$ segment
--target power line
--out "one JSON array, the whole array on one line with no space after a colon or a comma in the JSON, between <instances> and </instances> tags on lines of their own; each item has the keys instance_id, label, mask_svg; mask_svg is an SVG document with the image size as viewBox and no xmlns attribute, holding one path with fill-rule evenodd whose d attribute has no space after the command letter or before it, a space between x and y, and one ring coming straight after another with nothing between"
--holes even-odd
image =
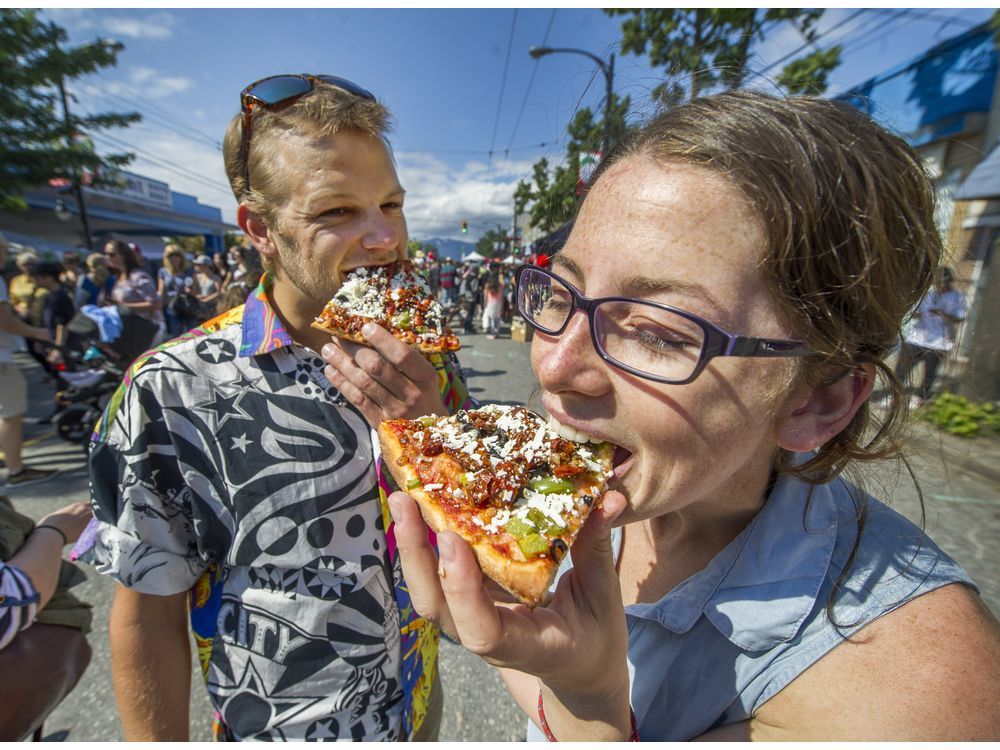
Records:
<instances>
[{"instance_id":1,"label":"power line","mask_svg":"<svg viewBox=\"0 0 1000 750\"><path fill-rule=\"evenodd\" d=\"M508 41L508 47L503 70L500 90L498 98L498 102L490 148L488 155L488 161L486 181L488 191L491 184L492 162L493 151L501 113L502 111L502 104L509 64L517 18L517 10L515 7L514 11ZM484 213L487 200L485 196L480 214Z\"/></svg>"},{"instance_id":2,"label":"power line","mask_svg":"<svg viewBox=\"0 0 1000 750\"><path fill-rule=\"evenodd\" d=\"M953 16L941 15L929 12L912 9L900 9L870 8L870 12L886 15L890 15L894 16L899 15L912 17L917 20L941 21L943 26L957 23L965 25L967 29L971 29L979 25L979 22L957 16Z\"/></svg>"},{"instance_id":3,"label":"power line","mask_svg":"<svg viewBox=\"0 0 1000 750\"><path fill-rule=\"evenodd\" d=\"M819 34L812 40L805 43L773 62L763 69L757 72L757 76L762 76L772 69L810 47L815 45L818 40L831 34L868 10L864 8L856 11L832 27L821 34Z\"/></svg>"},{"instance_id":4,"label":"power line","mask_svg":"<svg viewBox=\"0 0 1000 750\"><path fill-rule=\"evenodd\" d=\"M134 150L157 165L182 177L193 180L206 187L226 193L231 193L231 189L202 175L170 162L166 161L161 157L125 141L105 133L96 133L92 136L99 140L109 141L117 147L122 147Z\"/></svg>"},{"instance_id":5,"label":"power line","mask_svg":"<svg viewBox=\"0 0 1000 750\"><path fill-rule=\"evenodd\" d=\"M176 118L175 114L164 109L142 98L142 95L121 82L113 80L98 70L96 74L110 84L131 94L132 98L130 99L122 94L116 94L93 84L106 95L115 97L131 106L145 108L150 112L156 114L159 118L166 120L206 141L221 151L221 142L218 138L203 132Z\"/></svg>"},{"instance_id":6,"label":"power line","mask_svg":"<svg viewBox=\"0 0 1000 750\"><path fill-rule=\"evenodd\" d=\"M508 152L512 150L511 146L513 142L521 120L538 68L539 61L536 60L532 70L526 90L515 123L508 146L506 150ZM553 8L541 43L539 46L544 48L547 44L547 40L553 24L557 9Z\"/></svg>"}]
</instances>

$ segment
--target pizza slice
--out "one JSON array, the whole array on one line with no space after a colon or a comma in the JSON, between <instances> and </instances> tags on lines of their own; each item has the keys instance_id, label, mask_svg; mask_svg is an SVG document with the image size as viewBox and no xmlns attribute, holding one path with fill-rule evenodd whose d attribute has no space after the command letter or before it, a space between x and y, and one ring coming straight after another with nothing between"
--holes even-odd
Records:
<instances>
[{"instance_id":1,"label":"pizza slice","mask_svg":"<svg viewBox=\"0 0 1000 750\"><path fill-rule=\"evenodd\" d=\"M450 329L441 306L434 297L425 279L412 262L407 260L394 262L387 265L362 267L353 270L348 274L340 288L312 324L313 327L338 337L359 343L366 343L360 329L368 322L374 322L387 329L392 335L408 344L414 344L424 353L455 351L461 347L459 340Z\"/></svg>"},{"instance_id":2,"label":"pizza slice","mask_svg":"<svg viewBox=\"0 0 1000 750\"><path fill-rule=\"evenodd\" d=\"M613 445L609 443L577 443L562 437L539 416L520 406L486 405L476 410L460 411L453 416L383 421L378 429L384 464L399 485L415 499L427 524L437 532L449 529L463 537L472 547L482 571L522 602L534 608L543 601L560 564L590 513L599 504L612 470Z\"/></svg>"}]
</instances>

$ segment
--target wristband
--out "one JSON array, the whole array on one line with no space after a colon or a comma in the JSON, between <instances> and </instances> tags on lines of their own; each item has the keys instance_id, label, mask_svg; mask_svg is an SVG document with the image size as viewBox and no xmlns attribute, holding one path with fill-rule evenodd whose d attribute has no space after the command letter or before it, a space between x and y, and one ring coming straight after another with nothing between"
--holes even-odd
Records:
<instances>
[{"instance_id":1,"label":"wristband","mask_svg":"<svg viewBox=\"0 0 1000 750\"><path fill-rule=\"evenodd\" d=\"M62 537L63 541L63 546L69 545L69 541L65 533L60 529L55 526L46 524L42 524L34 527L34 530L43 529L49 529L55 531Z\"/></svg>"},{"instance_id":2,"label":"wristband","mask_svg":"<svg viewBox=\"0 0 1000 750\"><path fill-rule=\"evenodd\" d=\"M547 741L552 742L558 741L551 731L548 725L544 714L543 705L543 697L541 689L539 691L537 709L540 727ZM628 742L639 742L640 740L637 725L637 720L634 711L630 705L630 711L631 733Z\"/></svg>"}]
</instances>

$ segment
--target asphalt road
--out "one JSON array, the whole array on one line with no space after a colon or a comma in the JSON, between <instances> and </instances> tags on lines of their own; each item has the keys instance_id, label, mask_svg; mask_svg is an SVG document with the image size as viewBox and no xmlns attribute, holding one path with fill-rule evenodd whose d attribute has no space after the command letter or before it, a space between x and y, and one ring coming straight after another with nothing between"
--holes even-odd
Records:
<instances>
[{"instance_id":1,"label":"asphalt road","mask_svg":"<svg viewBox=\"0 0 1000 750\"><path fill-rule=\"evenodd\" d=\"M1000 439L985 437L969 440L956 438L916 425L911 446L912 463L924 495L927 531L938 544L965 566L982 591L983 598L994 613L1000 615L1000 493ZM452 643L442 643L441 663L445 708L440 740L445 741L524 740L525 720L490 667ZM91 665L76 690L56 709L44 725L47 739L77 741L114 741L122 738L111 682L106 623L113 593L113 581L88 569L88 581L74 591L94 605L94 629L89 637L94 653ZM31 408L25 429L28 444L24 455L30 463L63 470L59 477L34 487L1 490L12 498L17 508L35 519L70 502L88 497L87 476L82 449L56 439L50 426L34 422L52 412L51 389L42 383L37 366L27 358L20 360L29 379ZM482 400L527 404L539 408L537 386L528 361L529 344L513 341L505 335L496 341L474 334L462 337L461 363L469 379L473 396ZM920 504L912 481L902 472L885 468L872 477L871 488L907 517L920 521ZM211 709L200 678L192 666L191 739L210 740Z\"/></svg>"}]
</instances>

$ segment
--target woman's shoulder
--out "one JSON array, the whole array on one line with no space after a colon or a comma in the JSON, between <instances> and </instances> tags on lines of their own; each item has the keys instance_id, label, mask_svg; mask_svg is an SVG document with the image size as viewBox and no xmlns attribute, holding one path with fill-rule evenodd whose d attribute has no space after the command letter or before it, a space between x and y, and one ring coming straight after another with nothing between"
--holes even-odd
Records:
<instances>
[{"instance_id":1,"label":"woman's shoulder","mask_svg":"<svg viewBox=\"0 0 1000 750\"><path fill-rule=\"evenodd\" d=\"M995 739L1000 733L1000 706L995 699L996 684L1000 683L1000 629L995 618L972 588L954 583L925 593L878 619L822 657L760 708L755 717L755 739L845 739L894 740Z\"/></svg>"}]
</instances>

